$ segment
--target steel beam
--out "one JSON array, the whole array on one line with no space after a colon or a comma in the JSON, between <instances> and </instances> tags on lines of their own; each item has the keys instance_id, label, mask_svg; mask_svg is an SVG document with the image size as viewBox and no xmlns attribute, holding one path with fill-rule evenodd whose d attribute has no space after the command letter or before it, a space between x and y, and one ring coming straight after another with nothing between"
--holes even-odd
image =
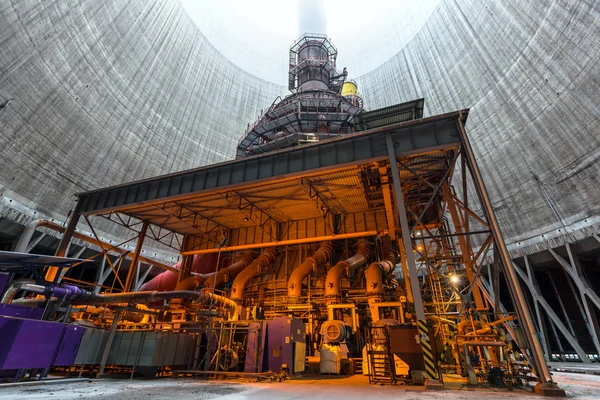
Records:
<instances>
[{"instance_id":1,"label":"steel beam","mask_svg":"<svg viewBox=\"0 0 600 400\"><path fill-rule=\"evenodd\" d=\"M386 159L387 155L385 135L390 134L394 142L398 144L397 153L407 155L429 150L434 150L458 145L456 119L466 116L458 111L446 114L399 123L313 144L309 144L262 155L227 162L117 186L92 191L79 194L81 207L80 212L86 214L106 213L144 204L154 204L189 197L200 192L205 193L245 186L249 184L302 176L310 173Z\"/></svg>"},{"instance_id":2,"label":"steel beam","mask_svg":"<svg viewBox=\"0 0 600 400\"><path fill-rule=\"evenodd\" d=\"M81 216L80 211L82 204L81 198L79 199L76 204L75 208L72 212L68 223L55 253L55 256L63 257L67 254L68 248L70 244L71 239ZM58 269L59 268L51 266L47 268L45 280L51 282L55 281L57 279Z\"/></svg>"},{"instance_id":3,"label":"steel beam","mask_svg":"<svg viewBox=\"0 0 600 400\"><path fill-rule=\"evenodd\" d=\"M146 219L145 219L139 232L135 250L132 258L130 261L130 265L123 290L125 292L130 291L133 286L135 277L137 276L138 267L139 259L142 249L149 223Z\"/></svg>"},{"instance_id":4,"label":"steel beam","mask_svg":"<svg viewBox=\"0 0 600 400\"><path fill-rule=\"evenodd\" d=\"M496 218L493 209L492 204L486 189L472 148L460 117L456 122L460 135L463 151L463 155L466 159L466 163L471 173L473 184L493 236L495 248L504 271L507 280L508 286L514 301L516 310L531 352L533 366L536 370L538 378L543 387L552 382L552 378L545 360L542 347L535 334L534 324L526 304L525 298L518 279Z\"/></svg>"},{"instance_id":5,"label":"steel beam","mask_svg":"<svg viewBox=\"0 0 600 400\"><path fill-rule=\"evenodd\" d=\"M594 305L599 308L600 299L586 279L578 259L577 255L573 253L571 246L567 243L565 246L567 251L570 263L570 269L562 257L550 249L552 255L567 272L571 277L578 289L581 302L577 301L579 305L583 307L582 313L585 317L586 325L599 356L600 356L600 327L593 308Z\"/></svg>"},{"instance_id":6,"label":"steel beam","mask_svg":"<svg viewBox=\"0 0 600 400\"><path fill-rule=\"evenodd\" d=\"M549 316L551 322L554 323L576 352L584 363L592 363L585 352L554 311L544 298L537 282L534 276L528 277L527 274L514 264L514 269L528 288L534 300L539 303Z\"/></svg>"},{"instance_id":7,"label":"steel beam","mask_svg":"<svg viewBox=\"0 0 600 400\"><path fill-rule=\"evenodd\" d=\"M386 143L390 166L397 209L399 216L402 234L402 239L404 246L404 256L408 271L411 289L417 320L422 321L426 319L418 277L415 259L413 253L412 242L410 234L410 228L408 223L406 207L405 207L397 161L397 156L392 135L388 134L386 137Z\"/></svg>"}]
</instances>

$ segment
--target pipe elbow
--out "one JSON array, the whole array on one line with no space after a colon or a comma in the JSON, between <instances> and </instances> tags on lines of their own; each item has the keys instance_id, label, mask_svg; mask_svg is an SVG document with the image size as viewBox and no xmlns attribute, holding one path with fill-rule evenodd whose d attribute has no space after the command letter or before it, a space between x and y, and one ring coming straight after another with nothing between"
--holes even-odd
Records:
<instances>
[{"instance_id":1,"label":"pipe elbow","mask_svg":"<svg viewBox=\"0 0 600 400\"><path fill-rule=\"evenodd\" d=\"M329 270L326 277L325 294L326 297L337 297L341 295L340 280L341 282L342 277L346 275L347 268L350 267L346 261L341 261Z\"/></svg>"},{"instance_id":2,"label":"pipe elbow","mask_svg":"<svg viewBox=\"0 0 600 400\"><path fill-rule=\"evenodd\" d=\"M6 289L0 303L5 304L10 304L13 300L17 293L25 288L29 285L35 285L36 281L29 279L23 279L21 280L17 280L10 283Z\"/></svg>"},{"instance_id":3,"label":"pipe elbow","mask_svg":"<svg viewBox=\"0 0 600 400\"><path fill-rule=\"evenodd\" d=\"M231 299L237 302L243 302L245 288L248 282L257 275L267 266L271 264L275 259L277 253L275 249L269 248L264 250L262 254L239 273L233 281L231 293Z\"/></svg>"},{"instance_id":4,"label":"pipe elbow","mask_svg":"<svg viewBox=\"0 0 600 400\"><path fill-rule=\"evenodd\" d=\"M375 294L379 295L383 293L383 273L382 262L374 262L365 270L366 286L366 290L367 294Z\"/></svg>"},{"instance_id":5,"label":"pipe elbow","mask_svg":"<svg viewBox=\"0 0 600 400\"><path fill-rule=\"evenodd\" d=\"M293 270L288 281L288 297L300 297L302 290L302 282L307 276L311 274L318 265L325 263L330 260L333 254L333 246L331 242L320 242L318 249L299 266Z\"/></svg>"}]
</instances>

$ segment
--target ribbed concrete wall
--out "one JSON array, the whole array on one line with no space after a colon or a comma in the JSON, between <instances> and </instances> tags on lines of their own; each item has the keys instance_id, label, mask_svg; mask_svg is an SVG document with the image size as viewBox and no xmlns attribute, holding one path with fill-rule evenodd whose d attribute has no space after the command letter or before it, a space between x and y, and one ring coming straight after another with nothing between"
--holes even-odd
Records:
<instances>
[{"instance_id":1,"label":"ribbed concrete wall","mask_svg":"<svg viewBox=\"0 0 600 400\"><path fill-rule=\"evenodd\" d=\"M358 79L359 87L369 108L376 108L420 97L426 98L426 113L431 115L462 108L471 107L468 130L482 169L500 224L514 254L545 248L563 241L588 236L597 229L600 210L600 60L600 3L596 1L550 1L444 0L419 33L401 52L378 68Z\"/></svg>"},{"instance_id":2,"label":"ribbed concrete wall","mask_svg":"<svg viewBox=\"0 0 600 400\"><path fill-rule=\"evenodd\" d=\"M65 215L72 206L73 194L80 191L232 159L235 147L244 127L285 90L282 86L258 79L229 62L209 43L176 0L152 0L112 1L79 0L59 1L0 1L0 102L14 98L0 113L0 182L3 194L13 196L42 214Z\"/></svg>"}]
</instances>

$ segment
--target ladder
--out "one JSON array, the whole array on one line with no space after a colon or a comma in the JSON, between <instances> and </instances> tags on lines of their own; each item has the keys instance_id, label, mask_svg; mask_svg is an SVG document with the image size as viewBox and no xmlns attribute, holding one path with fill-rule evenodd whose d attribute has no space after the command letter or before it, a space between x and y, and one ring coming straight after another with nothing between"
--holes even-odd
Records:
<instances>
[{"instance_id":1,"label":"ladder","mask_svg":"<svg viewBox=\"0 0 600 400\"><path fill-rule=\"evenodd\" d=\"M432 299L434 303L435 307L435 311L437 315L445 315L447 311L447 302L441 285L440 278L438 272L434 268L430 268L429 276L432 294ZM448 340L451 334L447 323L441 323L439 327L439 332L445 340Z\"/></svg>"},{"instance_id":2,"label":"ladder","mask_svg":"<svg viewBox=\"0 0 600 400\"><path fill-rule=\"evenodd\" d=\"M366 346L367 358L369 363L368 367L369 384L391 384L395 385L397 381L394 368L392 364L392 357L389 351L389 338L387 328L375 328L367 329L367 342ZM372 330L378 330L378 335L373 335ZM384 334L384 338L380 337Z\"/></svg>"}]
</instances>

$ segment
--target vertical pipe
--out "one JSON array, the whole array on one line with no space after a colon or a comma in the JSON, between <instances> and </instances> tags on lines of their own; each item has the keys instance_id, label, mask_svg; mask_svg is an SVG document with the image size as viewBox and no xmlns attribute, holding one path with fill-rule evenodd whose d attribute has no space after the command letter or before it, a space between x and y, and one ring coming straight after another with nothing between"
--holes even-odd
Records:
<instances>
[{"instance_id":1,"label":"vertical pipe","mask_svg":"<svg viewBox=\"0 0 600 400\"><path fill-rule=\"evenodd\" d=\"M139 233L135 251L132 258L130 262L130 267L126 279L124 290L126 292L132 289L133 282L139 267L138 264L139 259L142 249L149 223L147 220L144 220L141 229Z\"/></svg>"},{"instance_id":2,"label":"vertical pipe","mask_svg":"<svg viewBox=\"0 0 600 400\"><path fill-rule=\"evenodd\" d=\"M498 252L499 258L503 266L508 285L512 294L520 321L524 329L526 339L531 350L534 366L538 372L542 384L549 383L553 381L543 356L543 351L540 343L537 339L532 319L526 305L525 298L523 293L516 273L512 267L512 262L506 246L497 221L493 211L492 205L484 185L483 180L468 138L464 129L462 121L462 111L457 121L458 128L467 164L472 173L473 183L492 232L495 246Z\"/></svg>"}]
</instances>

